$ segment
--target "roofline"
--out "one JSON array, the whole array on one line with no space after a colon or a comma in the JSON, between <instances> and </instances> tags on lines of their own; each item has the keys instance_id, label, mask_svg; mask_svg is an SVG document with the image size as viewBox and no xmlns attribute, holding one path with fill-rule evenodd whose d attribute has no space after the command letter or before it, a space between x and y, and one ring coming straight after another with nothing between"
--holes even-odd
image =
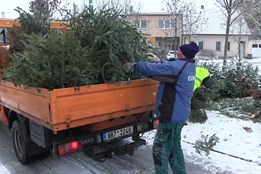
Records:
<instances>
[{"instance_id":1,"label":"roofline","mask_svg":"<svg viewBox=\"0 0 261 174\"><path fill-rule=\"evenodd\" d=\"M0 20L12 21L17 20L19 19L17 18L0 18Z\"/></svg>"},{"instance_id":2,"label":"roofline","mask_svg":"<svg viewBox=\"0 0 261 174\"><path fill-rule=\"evenodd\" d=\"M165 12L157 12L159 13L155 12L151 12L153 13L143 13L129 14L126 16L174 16L174 14ZM177 16L184 16L181 14L177 14Z\"/></svg>"},{"instance_id":3,"label":"roofline","mask_svg":"<svg viewBox=\"0 0 261 174\"><path fill-rule=\"evenodd\" d=\"M220 36L224 36L227 34L213 34L209 33L207 34L192 34L192 36L203 35L211 35ZM229 34L229 36L236 36L241 35L239 34ZM243 36L251 36L251 34L241 34ZM186 35L190 35L188 34L182 34L183 36Z\"/></svg>"}]
</instances>

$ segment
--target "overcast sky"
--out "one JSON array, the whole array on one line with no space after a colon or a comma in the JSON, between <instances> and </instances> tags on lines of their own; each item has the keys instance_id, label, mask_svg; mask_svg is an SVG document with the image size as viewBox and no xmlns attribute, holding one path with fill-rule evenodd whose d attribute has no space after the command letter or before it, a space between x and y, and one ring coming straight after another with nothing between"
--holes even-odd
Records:
<instances>
[{"instance_id":1,"label":"overcast sky","mask_svg":"<svg viewBox=\"0 0 261 174\"><path fill-rule=\"evenodd\" d=\"M0 0L0 19L2 16L2 12L6 13L5 14L5 18L14 18L18 17L18 13L13 9L16 8L18 6L27 11L28 11L29 6L29 2L32 0ZM161 10L165 8L165 6L163 2L162 4L162 0L133 0L134 5L138 4L140 1L140 4L142 12L164 12ZM199 5L203 4L206 6L208 6L214 2L216 0L191 0L197 3ZM67 0L71 5L75 2L78 6L82 6L84 3L85 1L86 5L89 1L90 0ZM94 4L96 1L97 0L93 0ZM61 1L65 2L67 1L63 0ZM188 1L190 0L185 0Z\"/></svg>"},{"instance_id":2,"label":"overcast sky","mask_svg":"<svg viewBox=\"0 0 261 174\"><path fill-rule=\"evenodd\" d=\"M184 0L187 2L191 2L195 3L196 7L196 9L200 9L200 5L204 5L205 9L202 17L208 19L208 24L204 27L206 28L202 29L201 33L206 34L212 33L213 34L221 34L225 32L223 24L224 24L224 19L223 15L215 4L215 0ZM2 17L1 13L5 11L5 18L9 18L13 19L19 17L19 14L13 9L18 6L27 11L28 11L29 7L29 2L33 0L0 0L0 18ZM165 0L132 0L132 4L140 7L141 8L141 12L146 13L151 12L149 13L167 12L162 9L166 8L166 3L161 2ZM72 10L72 6L74 2L75 3L81 8L84 4L88 5L89 0L67 0L70 4L71 8ZM95 6L95 2L100 1L102 0L93 0L94 4L94 8ZM62 0L63 4L64 2L65 4L66 0Z\"/></svg>"},{"instance_id":3,"label":"overcast sky","mask_svg":"<svg viewBox=\"0 0 261 174\"><path fill-rule=\"evenodd\" d=\"M1 15L0 17L2 17L2 12L5 12L5 18L15 18L19 16L18 13L13 9L16 8L18 6L27 11L28 11L29 6L29 2L32 0L0 0L0 11ZM137 1L141 1L141 5L143 9L144 10L152 12L161 12L162 7L163 9L163 4L160 2L163 0L134 0L134 2ZM71 5L75 2L78 6L82 6L84 3L85 1L86 5L89 1L90 0L67 0ZM94 3L97 0L93 0ZM63 2L65 2L67 1L63 0ZM150 2L154 1L154 3L152 3Z\"/></svg>"}]
</instances>

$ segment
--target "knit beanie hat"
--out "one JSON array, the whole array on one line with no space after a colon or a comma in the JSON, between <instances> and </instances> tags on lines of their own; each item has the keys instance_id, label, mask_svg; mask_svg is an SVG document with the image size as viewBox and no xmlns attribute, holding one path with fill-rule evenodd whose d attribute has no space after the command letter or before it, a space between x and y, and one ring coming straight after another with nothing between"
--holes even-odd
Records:
<instances>
[{"instance_id":1,"label":"knit beanie hat","mask_svg":"<svg viewBox=\"0 0 261 174\"><path fill-rule=\"evenodd\" d=\"M195 57L195 54L199 52L199 48L196 43L192 41L192 42L189 43L191 44L184 44L179 47L181 51L184 55L186 58L191 58L191 59Z\"/></svg>"}]
</instances>

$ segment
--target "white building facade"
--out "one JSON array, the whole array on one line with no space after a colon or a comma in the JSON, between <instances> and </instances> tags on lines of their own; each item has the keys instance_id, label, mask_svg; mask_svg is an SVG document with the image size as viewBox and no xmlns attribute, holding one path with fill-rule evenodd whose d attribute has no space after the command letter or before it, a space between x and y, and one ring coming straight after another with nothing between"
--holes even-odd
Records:
<instances>
[{"instance_id":1,"label":"white building facade","mask_svg":"<svg viewBox=\"0 0 261 174\"><path fill-rule=\"evenodd\" d=\"M224 56L225 35L226 34L200 34L198 35L194 35L192 36L192 40L197 43L200 49L200 51L198 54L199 56L222 57ZM230 35L228 41L228 50L227 55L228 57L232 57L240 55L241 57L245 57L249 56L251 50L250 48L251 44L249 44L248 37L249 36L242 36L234 35Z\"/></svg>"}]
</instances>

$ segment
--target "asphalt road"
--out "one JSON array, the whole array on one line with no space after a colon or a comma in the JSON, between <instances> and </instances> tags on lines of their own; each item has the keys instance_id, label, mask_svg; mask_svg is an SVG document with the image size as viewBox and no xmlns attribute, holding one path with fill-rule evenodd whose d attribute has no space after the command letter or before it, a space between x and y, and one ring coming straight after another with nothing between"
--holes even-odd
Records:
<instances>
[{"instance_id":1,"label":"asphalt road","mask_svg":"<svg viewBox=\"0 0 261 174\"><path fill-rule=\"evenodd\" d=\"M99 162L87 157L81 152L79 152L65 156L57 158L50 157L43 159L37 159L28 165L24 166L18 162L15 156L12 143L11 134L7 128L0 123L0 174L70 174L74 173L81 174L154 174L154 168L152 159L151 146L143 146L139 148L135 151L133 156L126 155L122 156L115 156L114 155L112 159L108 159L104 162ZM186 163L187 167L187 174L230 174L228 173L210 172L205 170L202 166L197 165L190 163Z\"/></svg>"}]
</instances>

